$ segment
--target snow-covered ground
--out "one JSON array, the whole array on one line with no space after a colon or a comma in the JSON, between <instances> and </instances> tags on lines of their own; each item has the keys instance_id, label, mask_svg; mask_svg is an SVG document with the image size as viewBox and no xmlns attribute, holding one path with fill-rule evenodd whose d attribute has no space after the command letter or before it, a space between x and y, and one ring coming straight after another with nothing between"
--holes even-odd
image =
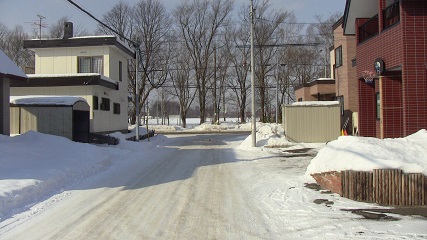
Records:
<instances>
[{"instance_id":1,"label":"snow-covered ground","mask_svg":"<svg viewBox=\"0 0 427 240\"><path fill-rule=\"evenodd\" d=\"M257 148L251 148L251 137L232 136L238 144L231 145L233 154L220 156L234 159L220 159L225 163L222 171L230 171L242 188L246 189L251 202L256 203L260 215L254 217L262 219L268 228L265 233L246 235L243 231L240 238L260 239L268 236L275 239L427 239L427 219L416 216L391 215L395 221L379 220L369 220L342 209L369 208L379 208L377 205L352 201L324 191L316 191L305 187L305 183L315 183L308 173L321 171L340 170L345 168L361 170L365 170L379 166L400 167L405 171L426 173L426 160L427 132L423 130L407 138L381 140L369 138L343 137L329 143L307 144L288 142L283 135L283 129L273 124L257 124ZM107 179L110 172L126 167L151 168L156 155L171 148L179 138L193 137L193 141L204 143L206 138L195 135L156 136L149 141L133 142L126 141L133 133L125 135L118 133L112 134L121 140L118 146L96 145L76 143L64 138L32 132L13 137L0 136L0 236L11 236L27 221L65 201L84 185L102 175ZM219 126L207 124L190 128L208 132L218 128L225 130L244 129L250 131L250 124L240 125L235 122L230 122ZM288 154L284 150L299 149L309 149L306 155ZM189 161L198 161L198 156L189 155ZM175 126L171 126L169 130L188 131ZM118 179L108 179L111 186ZM59 217L67 220L67 214ZM407 161L398 163L400 158ZM313 158L318 151L317 157Z\"/></svg>"}]
</instances>

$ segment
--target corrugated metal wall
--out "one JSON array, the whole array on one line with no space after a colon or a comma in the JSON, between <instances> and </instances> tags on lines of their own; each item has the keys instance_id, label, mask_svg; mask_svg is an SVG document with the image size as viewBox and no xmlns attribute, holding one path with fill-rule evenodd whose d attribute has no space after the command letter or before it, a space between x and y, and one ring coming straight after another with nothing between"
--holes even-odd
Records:
<instances>
[{"instance_id":1,"label":"corrugated metal wall","mask_svg":"<svg viewBox=\"0 0 427 240\"><path fill-rule=\"evenodd\" d=\"M336 140L340 135L340 108L339 103L335 105L318 106L312 105L305 105L301 106L285 105L283 107L283 125L286 137L290 140L296 142L304 142L308 143L315 142L326 142Z\"/></svg>"},{"instance_id":2,"label":"corrugated metal wall","mask_svg":"<svg viewBox=\"0 0 427 240\"><path fill-rule=\"evenodd\" d=\"M28 107L12 107L11 105L10 112L11 134L21 134L31 130L44 133L49 134L66 137L72 140L74 135L72 133L73 129L73 111L72 106L66 107L63 106L59 107L38 107L34 106Z\"/></svg>"}]
</instances>

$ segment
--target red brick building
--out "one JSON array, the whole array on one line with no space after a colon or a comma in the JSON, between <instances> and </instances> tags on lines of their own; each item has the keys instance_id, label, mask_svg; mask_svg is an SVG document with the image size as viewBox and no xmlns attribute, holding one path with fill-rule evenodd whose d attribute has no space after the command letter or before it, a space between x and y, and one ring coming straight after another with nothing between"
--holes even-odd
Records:
<instances>
[{"instance_id":1,"label":"red brick building","mask_svg":"<svg viewBox=\"0 0 427 240\"><path fill-rule=\"evenodd\" d=\"M344 34L350 35L355 34L357 43L356 52L357 77L359 104L358 110L359 114L359 132L361 136L370 136L384 138L389 138L406 136L427 127L427 0L347 0L345 9L343 25ZM373 83L366 83L362 76L362 71L373 71L375 75Z\"/></svg>"}]
</instances>

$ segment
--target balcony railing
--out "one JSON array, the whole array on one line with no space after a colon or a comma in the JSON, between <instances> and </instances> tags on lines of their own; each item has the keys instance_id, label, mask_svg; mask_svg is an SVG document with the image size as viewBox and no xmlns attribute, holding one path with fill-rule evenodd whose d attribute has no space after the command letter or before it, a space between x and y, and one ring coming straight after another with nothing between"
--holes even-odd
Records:
<instances>
[{"instance_id":1,"label":"balcony railing","mask_svg":"<svg viewBox=\"0 0 427 240\"><path fill-rule=\"evenodd\" d=\"M397 23L400 22L400 8L399 1L397 1L389 6L383 10L383 29L387 29L388 27L392 26Z\"/></svg>"},{"instance_id":2,"label":"balcony railing","mask_svg":"<svg viewBox=\"0 0 427 240\"><path fill-rule=\"evenodd\" d=\"M358 38L358 42L361 43L374 36L378 34L379 32L379 19L378 15L376 15L370 19L365 23L363 25L359 26Z\"/></svg>"}]
</instances>

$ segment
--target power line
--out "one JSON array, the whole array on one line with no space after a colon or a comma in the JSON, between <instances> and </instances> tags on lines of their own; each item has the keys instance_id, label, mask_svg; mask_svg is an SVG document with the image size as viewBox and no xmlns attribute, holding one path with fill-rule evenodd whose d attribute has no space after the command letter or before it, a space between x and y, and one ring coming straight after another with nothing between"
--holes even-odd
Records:
<instances>
[{"instance_id":1,"label":"power line","mask_svg":"<svg viewBox=\"0 0 427 240\"><path fill-rule=\"evenodd\" d=\"M66 0L77 8L85 13L100 24L107 28L116 34L120 37L130 42L130 43L135 44L135 42L134 42L128 38L118 32L100 20L90 13L71 0Z\"/></svg>"}]
</instances>

